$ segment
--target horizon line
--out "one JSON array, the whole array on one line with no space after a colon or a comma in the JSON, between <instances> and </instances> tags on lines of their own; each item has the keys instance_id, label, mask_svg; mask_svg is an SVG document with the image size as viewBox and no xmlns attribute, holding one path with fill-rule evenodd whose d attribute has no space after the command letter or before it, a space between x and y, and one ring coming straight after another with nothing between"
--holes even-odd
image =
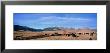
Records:
<instances>
[{"instance_id":1,"label":"horizon line","mask_svg":"<svg viewBox=\"0 0 110 53\"><path fill-rule=\"evenodd\" d=\"M64 27L54 26L53 27L57 27L67 29L72 29L70 28L77 29L97 29L97 26L96 28L84 27ZM37 28L26 26L24 27L27 27L35 29L41 29L50 28L53 26L50 27L41 28ZM19 26L21 26L20 24Z\"/></svg>"}]
</instances>

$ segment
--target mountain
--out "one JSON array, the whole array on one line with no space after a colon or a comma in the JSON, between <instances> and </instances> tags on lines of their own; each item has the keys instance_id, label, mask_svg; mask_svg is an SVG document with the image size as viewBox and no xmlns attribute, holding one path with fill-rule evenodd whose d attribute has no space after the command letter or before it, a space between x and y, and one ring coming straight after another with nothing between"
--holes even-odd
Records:
<instances>
[{"instance_id":1,"label":"mountain","mask_svg":"<svg viewBox=\"0 0 110 53\"><path fill-rule=\"evenodd\" d=\"M44 31L50 31L61 30L61 28L59 27L47 27L49 28L44 28Z\"/></svg>"},{"instance_id":2,"label":"mountain","mask_svg":"<svg viewBox=\"0 0 110 53\"><path fill-rule=\"evenodd\" d=\"M31 28L26 26L14 25L14 31L20 31L18 30L29 31L38 31L36 32L41 31L50 31L61 30L63 28L59 27L49 27L42 29L37 29Z\"/></svg>"},{"instance_id":3,"label":"mountain","mask_svg":"<svg viewBox=\"0 0 110 53\"><path fill-rule=\"evenodd\" d=\"M73 28L69 28L57 27L49 27L42 29L37 29L31 28L26 26L14 25L14 31L21 31L19 30L28 31L33 31L38 32L45 31L49 31L62 30L73 29L76 30ZM97 31L96 29L92 29L90 30ZM80 30L82 29L77 29ZM88 29L88 28L87 27L87 29Z\"/></svg>"},{"instance_id":4,"label":"mountain","mask_svg":"<svg viewBox=\"0 0 110 53\"><path fill-rule=\"evenodd\" d=\"M25 31L44 31L41 29L37 29L31 28L26 26L14 25L14 31L24 30Z\"/></svg>"}]
</instances>

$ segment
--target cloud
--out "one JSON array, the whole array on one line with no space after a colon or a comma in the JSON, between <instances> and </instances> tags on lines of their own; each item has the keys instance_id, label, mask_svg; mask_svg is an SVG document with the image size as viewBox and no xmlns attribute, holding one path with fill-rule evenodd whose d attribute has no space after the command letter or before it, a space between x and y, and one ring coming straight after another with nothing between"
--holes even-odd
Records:
<instances>
[{"instance_id":1,"label":"cloud","mask_svg":"<svg viewBox=\"0 0 110 53\"><path fill-rule=\"evenodd\" d=\"M26 20L27 21L23 23L29 25L30 24L42 26L42 25L45 26L43 25L47 26L45 25L56 26L54 25L61 26L66 26L66 25L70 26L70 27L74 25L74 26L79 25L83 25L91 22L93 20L89 18L77 17L78 18L73 17L63 16L64 17L58 16L41 16L41 17L34 19L28 20L30 19ZM22 25L22 22L18 22L21 23Z\"/></svg>"},{"instance_id":2,"label":"cloud","mask_svg":"<svg viewBox=\"0 0 110 53\"><path fill-rule=\"evenodd\" d=\"M77 27L88 26L86 27L96 26L96 16L94 16L90 14L91 15L85 14L66 14L68 15L64 14L47 14L43 13L45 14L41 14L37 13L39 14L30 14L22 15L21 13L21 17L19 14L14 17L17 19L14 19L14 24L16 24L30 26L30 27L33 26L36 28L39 28L37 27L42 28L54 26L71 27Z\"/></svg>"},{"instance_id":3,"label":"cloud","mask_svg":"<svg viewBox=\"0 0 110 53\"><path fill-rule=\"evenodd\" d=\"M73 22L79 22L77 23L82 22L88 22L92 21L92 19L86 18L82 18L78 17L80 18L68 17L64 17L52 16L49 16L45 17L41 17L35 21L41 22L48 23L46 22L51 22L60 23Z\"/></svg>"}]
</instances>

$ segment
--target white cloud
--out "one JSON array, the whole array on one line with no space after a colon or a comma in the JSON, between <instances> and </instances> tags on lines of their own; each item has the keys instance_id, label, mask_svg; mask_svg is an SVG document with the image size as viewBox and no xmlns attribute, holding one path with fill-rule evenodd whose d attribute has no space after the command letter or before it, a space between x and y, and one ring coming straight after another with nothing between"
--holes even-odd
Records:
<instances>
[{"instance_id":1,"label":"white cloud","mask_svg":"<svg viewBox=\"0 0 110 53\"><path fill-rule=\"evenodd\" d=\"M68 17L61 17L53 16L50 16L46 17L42 17L36 21L43 22L89 22L93 20L89 18L80 18Z\"/></svg>"}]
</instances>

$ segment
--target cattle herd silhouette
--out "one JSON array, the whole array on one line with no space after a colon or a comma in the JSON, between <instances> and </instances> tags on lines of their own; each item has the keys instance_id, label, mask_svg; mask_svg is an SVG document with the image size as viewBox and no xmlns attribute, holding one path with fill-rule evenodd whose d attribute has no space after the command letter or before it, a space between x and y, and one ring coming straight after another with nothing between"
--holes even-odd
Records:
<instances>
[{"instance_id":1,"label":"cattle herd silhouette","mask_svg":"<svg viewBox=\"0 0 110 53\"><path fill-rule=\"evenodd\" d=\"M32 32L32 31L14 31L14 40L72 40L73 39L73 40L96 40L96 35L97 33L95 31L90 31L90 32L69 32L67 33L67 32L63 31L63 33L60 33L56 31L55 32L52 32L52 31L50 33L49 32L47 33L46 32ZM95 39L93 37L95 37ZM86 39L84 39L85 37ZM64 36L64 39L63 39ZM71 38L71 39L68 39ZM54 38L55 37L55 39ZM80 39L80 38L82 38ZM86 37L87 37L87 38ZM79 38L79 39L78 39Z\"/></svg>"}]
</instances>

